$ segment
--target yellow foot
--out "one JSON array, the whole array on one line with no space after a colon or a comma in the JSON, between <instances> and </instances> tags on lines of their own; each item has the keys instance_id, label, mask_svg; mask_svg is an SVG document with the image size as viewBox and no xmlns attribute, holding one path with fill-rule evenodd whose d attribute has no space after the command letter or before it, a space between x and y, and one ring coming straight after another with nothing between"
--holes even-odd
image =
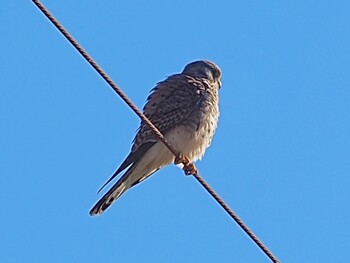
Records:
<instances>
[{"instance_id":1,"label":"yellow foot","mask_svg":"<svg viewBox=\"0 0 350 263\"><path fill-rule=\"evenodd\" d=\"M198 171L193 163L189 163L186 165L184 165L183 169L186 175L194 175L198 174Z\"/></svg>"},{"instance_id":2,"label":"yellow foot","mask_svg":"<svg viewBox=\"0 0 350 263\"><path fill-rule=\"evenodd\" d=\"M186 157L181 154L177 157L176 156L174 162L177 166L177 164L183 164L183 169L186 175L191 175L198 174L198 171L194 165L195 164L190 163L190 162L187 157Z\"/></svg>"},{"instance_id":3,"label":"yellow foot","mask_svg":"<svg viewBox=\"0 0 350 263\"><path fill-rule=\"evenodd\" d=\"M179 164L188 165L190 162L187 157L186 157L181 154L178 155L180 156L176 156L174 162L177 166Z\"/></svg>"}]
</instances>

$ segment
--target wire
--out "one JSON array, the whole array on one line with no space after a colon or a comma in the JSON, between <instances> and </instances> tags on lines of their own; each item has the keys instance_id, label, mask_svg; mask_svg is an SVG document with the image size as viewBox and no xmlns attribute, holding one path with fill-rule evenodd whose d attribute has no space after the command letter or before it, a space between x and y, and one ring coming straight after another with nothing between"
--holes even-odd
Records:
<instances>
[{"instance_id":1,"label":"wire","mask_svg":"<svg viewBox=\"0 0 350 263\"><path fill-rule=\"evenodd\" d=\"M178 152L166 140L162 134L152 123L135 105L125 94L112 80L89 55L68 32L54 17L46 8L40 1L34 0L32 1L39 9L54 25L64 36L77 50L84 58L100 75L124 101L135 113L141 120L149 126L149 127L164 144L175 156L179 160L186 166L194 167L194 165L187 162L187 158L183 156ZM231 217L269 258L273 262L278 263L278 260L272 253L258 238L231 209L223 200L210 186L200 175L198 171L195 168L196 172L192 174L195 178L208 192L220 205Z\"/></svg>"}]
</instances>

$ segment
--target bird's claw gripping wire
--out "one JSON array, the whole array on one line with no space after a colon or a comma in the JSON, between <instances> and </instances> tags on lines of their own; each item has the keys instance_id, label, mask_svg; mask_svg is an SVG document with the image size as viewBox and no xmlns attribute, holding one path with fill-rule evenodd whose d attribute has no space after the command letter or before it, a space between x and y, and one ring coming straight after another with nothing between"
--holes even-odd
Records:
<instances>
[{"instance_id":1,"label":"bird's claw gripping wire","mask_svg":"<svg viewBox=\"0 0 350 263\"><path fill-rule=\"evenodd\" d=\"M149 127L153 127L152 123L143 115L123 92L119 88L98 65L79 44L74 39L52 15L39 0L33 0L34 3L55 26L87 61L101 76L113 89L133 110ZM255 243L271 260L273 262L278 263L278 260L272 253L255 235L244 223L216 193L199 175L196 169L193 164L189 163L189 159L175 157L175 164L183 163L185 172L187 174L191 174L191 172L186 172L187 171L192 171L192 175L193 174L197 173L196 179L221 206ZM158 135L160 140L166 144L164 138L160 132L155 128L154 132ZM175 151L172 151L170 145L167 145L170 151L175 154Z\"/></svg>"},{"instance_id":2,"label":"bird's claw gripping wire","mask_svg":"<svg viewBox=\"0 0 350 263\"><path fill-rule=\"evenodd\" d=\"M198 174L198 171L193 163L191 163L187 157L182 155L183 154L179 154L179 156L176 156L174 162L176 165L179 164L183 164L183 169L186 175L193 175Z\"/></svg>"}]
</instances>

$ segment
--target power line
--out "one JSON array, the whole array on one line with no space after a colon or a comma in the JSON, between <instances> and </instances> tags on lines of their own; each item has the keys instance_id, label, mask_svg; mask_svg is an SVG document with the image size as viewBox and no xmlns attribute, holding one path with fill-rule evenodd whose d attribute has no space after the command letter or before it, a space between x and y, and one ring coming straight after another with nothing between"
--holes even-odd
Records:
<instances>
[{"instance_id":1,"label":"power line","mask_svg":"<svg viewBox=\"0 0 350 263\"><path fill-rule=\"evenodd\" d=\"M178 152L167 142L162 134L152 123L135 105L125 94L112 80L89 55L68 32L53 16L40 1L33 0L33 2L40 10L54 25L85 59L100 75L136 114L155 134L174 155L177 162L184 164L184 170L186 175L192 174L195 178L232 218L268 257L275 263L279 262L277 258L272 253L244 223L223 200L200 175L198 171L192 163L189 163L187 158Z\"/></svg>"}]
</instances>

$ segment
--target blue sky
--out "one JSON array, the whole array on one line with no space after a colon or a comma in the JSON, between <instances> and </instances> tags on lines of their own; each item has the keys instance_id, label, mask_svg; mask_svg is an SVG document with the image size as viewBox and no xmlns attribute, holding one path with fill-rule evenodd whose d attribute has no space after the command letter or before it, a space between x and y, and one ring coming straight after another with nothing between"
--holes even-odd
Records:
<instances>
[{"instance_id":1,"label":"blue sky","mask_svg":"<svg viewBox=\"0 0 350 263\"><path fill-rule=\"evenodd\" d=\"M159 81L182 70L189 61L206 58L221 66L223 74L220 105L221 117L215 137L203 160L196 164L202 175L282 262L348 262L350 246L349 202L350 174L350 34L349 1L157 1L43 1L47 7L138 106L142 107L150 89ZM0 262L270 262L267 258L223 211L193 178L185 177L180 169L172 165L160 171L143 183L129 191L101 217L90 217L87 212L99 197L96 192L128 154L139 120L121 100L48 21L30 1L4 1L0 12L1 36L0 157L1 177Z\"/></svg>"}]
</instances>

